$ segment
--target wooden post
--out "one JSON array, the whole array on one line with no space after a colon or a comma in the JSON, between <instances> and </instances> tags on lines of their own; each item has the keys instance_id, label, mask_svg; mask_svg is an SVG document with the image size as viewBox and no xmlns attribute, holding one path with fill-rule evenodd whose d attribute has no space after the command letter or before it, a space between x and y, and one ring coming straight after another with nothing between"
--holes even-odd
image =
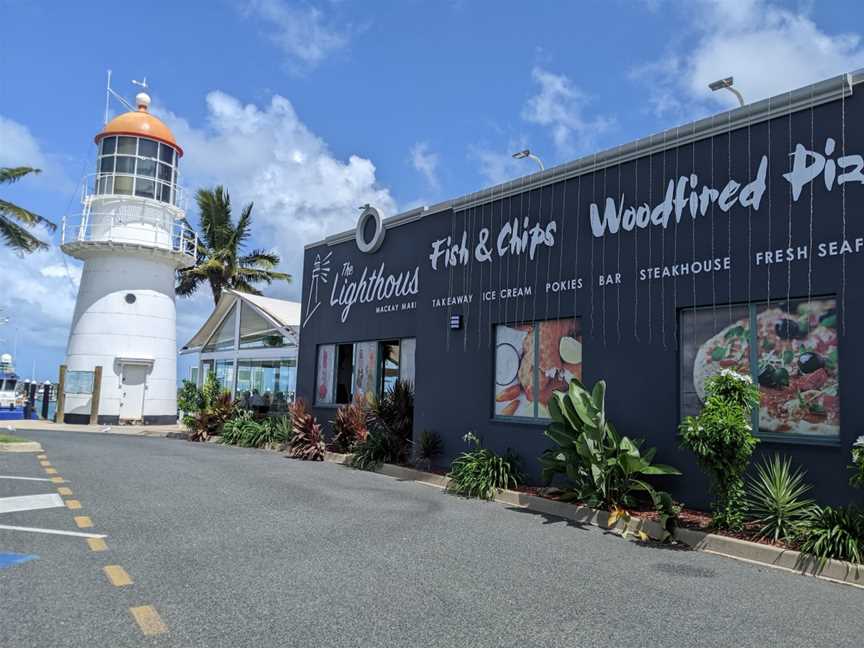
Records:
<instances>
[{"instance_id":1,"label":"wooden post","mask_svg":"<svg viewBox=\"0 0 864 648\"><path fill-rule=\"evenodd\" d=\"M91 403L90 424L95 426L98 422L99 401L101 393L102 366L96 366L94 369L94 377L93 390L91 396Z\"/></svg>"},{"instance_id":2,"label":"wooden post","mask_svg":"<svg viewBox=\"0 0 864 648\"><path fill-rule=\"evenodd\" d=\"M55 423L64 423L65 395L65 382L67 367L66 365L60 365L59 372L59 378L58 389L56 397Z\"/></svg>"}]
</instances>

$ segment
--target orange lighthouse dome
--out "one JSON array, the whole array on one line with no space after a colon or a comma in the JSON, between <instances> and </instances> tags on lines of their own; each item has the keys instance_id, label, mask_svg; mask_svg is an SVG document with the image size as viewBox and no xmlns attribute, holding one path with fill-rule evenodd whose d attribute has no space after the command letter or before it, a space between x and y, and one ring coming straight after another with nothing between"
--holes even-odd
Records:
<instances>
[{"instance_id":1,"label":"orange lighthouse dome","mask_svg":"<svg viewBox=\"0 0 864 648\"><path fill-rule=\"evenodd\" d=\"M142 92L136 96L137 111L126 112L116 117L106 124L103 130L96 136L94 141L98 144L103 138L113 135L123 135L143 137L159 141L176 149L179 155L183 156L183 150L177 143L172 132L161 120L149 113L150 96Z\"/></svg>"}]
</instances>

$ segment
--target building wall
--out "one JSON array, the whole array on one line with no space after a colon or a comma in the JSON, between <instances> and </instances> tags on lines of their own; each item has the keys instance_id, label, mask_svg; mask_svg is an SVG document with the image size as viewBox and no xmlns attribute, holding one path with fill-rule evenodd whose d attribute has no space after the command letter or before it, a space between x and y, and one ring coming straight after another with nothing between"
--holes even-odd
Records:
<instances>
[{"instance_id":1,"label":"building wall","mask_svg":"<svg viewBox=\"0 0 864 648\"><path fill-rule=\"evenodd\" d=\"M98 365L103 366L99 418L110 422L120 414L121 368L118 358L153 358L153 365L147 376L143 413L146 420L159 421L176 420L176 316L174 296L174 268L169 263L126 252L115 256L109 255L93 257L85 262L67 349L67 367L69 371L91 371ZM80 408L87 411L67 410L68 414L89 414L89 398ZM126 295L132 293L136 302L126 303Z\"/></svg>"},{"instance_id":2,"label":"building wall","mask_svg":"<svg viewBox=\"0 0 864 648\"><path fill-rule=\"evenodd\" d=\"M680 468L685 476L667 479L664 485L690 505L705 506L708 500L707 483L691 455L678 447L677 428L682 416L681 355L687 333L680 330L679 319L686 310L701 306L721 315L730 305L831 295L838 307L840 436L810 443L789 435L760 443L756 457L780 451L805 467L821 501L844 504L853 496L846 469L851 444L864 430L864 401L855 394L864 377L862 340L857 333L864 325L864 308L859 277L864 268L864 224L856 215L864 203L864 176L856 173L857 158L845 160L845 192L834 183L827 190L824 171L804 186L796 201L783 174L789 170L796 143L823 154L829 137L835 140L834 162L842 155L864 155L861 93L641 158L467 209L442 211L387 231L383 245L375 254L361 254L353 240L306 250L303 275L303 318L297 394L314 403L317 345L326 343L417 337L415 435L425 429L437 431L445 441L444 465L465 448L461 436L472 429L494 450L516 449L535 480L540 477L536 458L548 445L543 424L497 420L493 415L494 325L576 316L582 318L583 382L607 381L607 413L620 432L658 448L657 460ZM630 205L661 203L671 179L698 174L698 189L706 184L721 190L732 177L743 187L758 177L762 155L767 156L764 190L758 208L737 203L727 212L717 208L693 219L687 205L676 225L674 211L667 227L651 226L593 236L589 205L596 202L602 215L606 196ZM490 261L480 261L473 255L484 228L490 228L489 249L506 223L526 221L545 230L555 220L552 244L539 244L532 260L527 253L499 256L494 249ZM418 294L353 303L347 308L338 301L343 288L381 268L386 276L418 273ZM435 241L449 237L459 243L465 231L470 260L454 267L431 267ZM641 278L644 269L718 258L719 270L651 280ZM807 259L766 264L765 252L806 247ZM502 290L531 286L532 296L501 299ZM435 301L459 295L471 296L469 305L441 306ZM334 408L314 407L319 422L333 419ZM463 316L463 329L451 332L448 321L453 313ZM328 283L313 281L323 262L329 263ZM551 287L560 282L574 281L576 289L556 292ZM850 244L846 254L830 254L841 250L843 238Z\"/></svg>"}]
</instances>

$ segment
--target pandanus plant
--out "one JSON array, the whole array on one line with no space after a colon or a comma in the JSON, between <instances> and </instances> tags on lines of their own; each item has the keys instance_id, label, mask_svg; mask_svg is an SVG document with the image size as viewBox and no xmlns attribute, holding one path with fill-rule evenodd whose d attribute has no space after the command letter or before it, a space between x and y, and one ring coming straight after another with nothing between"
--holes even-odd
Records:
<instances>
[{"instance_id":1,"label":"pandanus plant","mask_svg":"<svg viewBox=\"0 0 864 648\"><path fill-rule=\"evenodd\" d=\"M578 500L591 507L605 508L611 511L609 524L613 525L619 518L630 518L627 509L636 504L636 496L640 493L646 494L661 515L661 522L669 531L678 511L669 494L655 489L645 478L657 476L680 475L679 471L671 466L652 463L656 452L654 448L641 452L642 441L620 435L606 416L605 399L606 383L599 380L590 392L578 379L572 379L566 392L555 392L549 406L552 422L544 433L559 447L547 449L540 459L544 480L550 482L557 475L564 476L569 485L562 498L568 501Z\"/></svg>"}]
</instances>

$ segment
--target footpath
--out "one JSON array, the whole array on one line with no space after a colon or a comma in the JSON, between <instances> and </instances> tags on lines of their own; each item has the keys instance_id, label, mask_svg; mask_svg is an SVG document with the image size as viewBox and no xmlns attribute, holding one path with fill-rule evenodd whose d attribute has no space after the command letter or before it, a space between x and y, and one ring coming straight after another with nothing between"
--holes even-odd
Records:
<instances>
[{"instance_id":1,"label":"footpath","mask_svg":"<svg viewBox=\"0 0 864 648\"><path fill-rule=\"evenodd\" d=\"M63 432L77 432L154 437L169 437L177 435L185 436L185 429L181 424L167 425L116 425L62 424L44 420L9 420L0 422L0 432L52 431Z\"/></svg>"}]
</instances>

